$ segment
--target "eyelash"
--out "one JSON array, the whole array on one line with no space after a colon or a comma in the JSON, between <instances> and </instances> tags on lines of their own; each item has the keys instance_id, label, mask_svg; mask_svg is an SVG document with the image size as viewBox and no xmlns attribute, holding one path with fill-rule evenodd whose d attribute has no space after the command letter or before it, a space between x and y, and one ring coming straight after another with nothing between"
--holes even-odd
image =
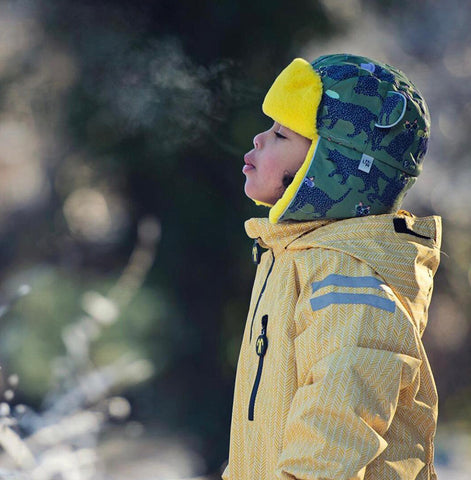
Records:
<instances>
[{"instance_id":1,"label":"eyelash","mask_svg":"<svg viewBox=\"0 0 471 480\"><path fill-rule=\"evenodd\" d=\"M283 139L287 138L280 133L276 131L274 132L276 136L277 137Z\"/></svg>"}]
</instances>

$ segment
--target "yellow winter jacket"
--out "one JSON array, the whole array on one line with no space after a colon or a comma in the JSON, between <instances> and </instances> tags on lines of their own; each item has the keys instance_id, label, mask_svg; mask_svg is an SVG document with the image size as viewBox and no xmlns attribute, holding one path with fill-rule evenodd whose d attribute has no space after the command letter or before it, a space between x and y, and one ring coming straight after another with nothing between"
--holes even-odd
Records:
<instances>
[{"instance_id":1,"label":"yellow winter jacket","mask_svg":"<svg viewBox=\"0 0 471 480\"><path fill-rule=\"evenodd\" d=\"M246 222L246 231L264 250L257 271L237 369L232 419L229 463L223 474L224 480L272 480L276 479L337 480L351 479L388 480L436 479L433 464L433 442L437 418L437 392L421 339L426 324L434 274L438 266L442 223L438 217L417 218L401 212L397 214L362 217L344 220L270 224L268 219L252 219Z\"/></svg>"}]
</instances>

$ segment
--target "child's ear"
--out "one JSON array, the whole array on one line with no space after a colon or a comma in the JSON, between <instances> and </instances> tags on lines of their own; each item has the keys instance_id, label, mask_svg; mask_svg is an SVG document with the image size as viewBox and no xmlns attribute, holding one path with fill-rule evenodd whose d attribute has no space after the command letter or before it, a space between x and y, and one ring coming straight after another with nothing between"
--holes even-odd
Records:
<instances>
[{"instance_id":1,"label":"child's ear","mask_svg":"<svg viewBox=\"0 0 471 480\"><path fill-rule=\"evenodd\" d=\"M293 182L294 178L294 175L289 172L285 171L285 173L282 180L283 186L285 189L289 187L289 185Z\"/></svg>"}]
</instances>

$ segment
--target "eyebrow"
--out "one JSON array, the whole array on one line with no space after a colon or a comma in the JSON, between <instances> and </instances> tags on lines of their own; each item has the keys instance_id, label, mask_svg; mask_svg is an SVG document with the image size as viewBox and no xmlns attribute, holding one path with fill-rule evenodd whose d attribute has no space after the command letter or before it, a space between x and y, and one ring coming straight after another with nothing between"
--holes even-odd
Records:
<instances>
[{"instance_id":1,"label":"eyebrow","mask_svg":"<svg viewBox=\"0 0 471 480\"><path fill-rule=\"evenodd\" d=\"M279 126L275 127L275 131L278 133L282 133L285 134L290 132L286 132L287 128L282 125L278 123L277 125ZM284 130L281 130L282 129Z\"/></svg>"}]
</instances>

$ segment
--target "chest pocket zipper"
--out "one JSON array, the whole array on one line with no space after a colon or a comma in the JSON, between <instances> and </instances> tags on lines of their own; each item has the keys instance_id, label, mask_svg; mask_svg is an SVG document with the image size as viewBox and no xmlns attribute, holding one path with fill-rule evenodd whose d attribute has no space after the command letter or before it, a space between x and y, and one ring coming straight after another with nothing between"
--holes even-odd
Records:
<instances>
[{"instance_id":1,"label":"chest pocket zipper","mask_svg":"<svg viewBox=\"0 0 471 480\"><path fill-rule=\"evenodd\" d=\"M250 343L252 340L253 326L256 314L262 297L267 285L268 279L273 269L275 258L275 257L272 251L272 261L271 263L263 284L256 303L253 314L251 323L250 336Z\"/></svg>"},{"instance_id":2,"label":"chest pocket zipper","mask_svg":"<svg viewBox=\"0 0 471 480\"><path fill-rule=\"evenodd\" d=\"M249 403L248 416L249 421L254 421L254 412L255 402L261 378L263 367L264 359L268 346L268 340L266 334L267 325L268 321L268 315L264 315L262 318L262 323L261 334L258 336L255 344L256 352L259 358L259 361L256 375L251 394Z\"/></svg>"}]
</instances>

